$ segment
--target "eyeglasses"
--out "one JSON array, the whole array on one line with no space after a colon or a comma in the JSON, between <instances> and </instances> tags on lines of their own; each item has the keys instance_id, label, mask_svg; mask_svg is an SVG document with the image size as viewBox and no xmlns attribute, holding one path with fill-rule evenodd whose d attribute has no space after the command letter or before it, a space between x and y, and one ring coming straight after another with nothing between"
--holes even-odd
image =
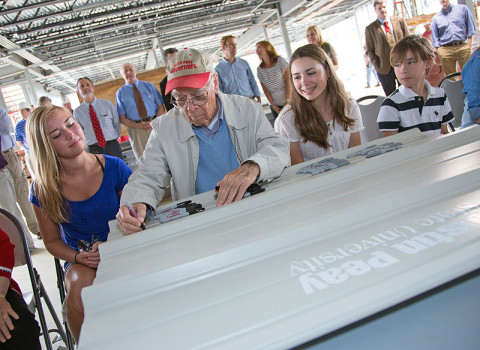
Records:
<instances>
[{"instance_id":1,"label":"eyeglasses","mask_svg":"<svg viewBox=\"0 0 480 350\"><path fill-rule=\"evenodd\" d=\"M209 94L210 90L210 86L212 80L211 77L205 86L206 91L201 92L189 99L178 99L174 96L172 94L171 103L173 105L179 108L188 108L189 105L198 106L205 105L208 101Z\"/></svg>"},{"instance_id":2,"label":"eyeglasses","mask_svg":"<svg viewBox=\"0 0 480 350\"><path fill-rule=\"evenodd\" d=\"M191 99L177 99L172 96L171 103L175 106L181 108L188 108L188 105L199 106L206 104L208 101L209 91L205 91L202 95L192 97Z\"/></svg>"}]
</instances>

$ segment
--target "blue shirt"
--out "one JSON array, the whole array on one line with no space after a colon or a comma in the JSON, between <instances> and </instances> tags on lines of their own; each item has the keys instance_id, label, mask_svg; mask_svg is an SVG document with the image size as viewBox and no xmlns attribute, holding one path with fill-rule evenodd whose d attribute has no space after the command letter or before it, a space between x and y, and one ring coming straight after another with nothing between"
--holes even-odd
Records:
<instances>
[{"instance_id":1,"label":"blue shirt","mask_svg":"<svg viewBox=\"0 0 480 350\"><path fill-rule=\"evenodd\" d=\"M12 129L12 123L9 117L7 112L4 108L0 107L0 127L1 145L1 149L2 151L6 151L14 147L15 143L11 135Z\"/></svg>"},{"instance_id":2,"label":"blue shirt","mask_svg":"<svg viewBox=\"0 0 480 350\"><path fill-rule=\"evenodd\" d=\"M107 100L95 98L91 104L96 114L104 136L106 141L114 140L119 137L121 130L121 126L117 112L117 111L111 102ZM85 135L87 145L92 145L98 142L95 135L90 116L90 103L83 102L79 107L74 110L73 116L82 127Z\"/></svg>"},{"instance_id":3,"label":"blue shirt","mask_svg":"<svg viewBox=\"0 0 480 350\"><path fill-rule=\"evenodd\" d=\"M462 128L473 125L476 119L480 118L480 49L477 49L472 55L465 65L462 71L462 79L464 86L463 91L466 95L467 105L467 113L464 113L462 119Z\"/></svg>"},{"instance_id":4,"label":"blue shirt","mask_svg":"<svg viewBox=\"0 0 480 350\"><path fill-rule=\"evenodd\" d=\"M230 135L229 130L226 123L222 123L219 128L218 132L210 137L208 137L197 129L194 129L199 145L199 157L197 171L197 175L195 187L196 194L203 193L214 189L217 183L224 178L226 174L238 168L239 164Z\"/></svg>"},{"instance_id":5,"label":"blue shirt","mask_svg":"<svg viewBox=\"0 0 480 350\"><path fill-rule=\"evenodd\" d=\"M233 63L228 62L224 57L216 67L215 70L218 75L219 85L220 91L226 94L233 94L245 96L245 97L260 96L259 90L253 74L248 64L245 60L238 58L234 59Z\"/></svg>"},{"instance_id":6,"label":"blue shirt","mask_svg":"<svg viewBox=\"0 0 480 350\"><path fill-rule=\"evenodd\" d=\"M433 46L437 48L448 43L455 41L465 41L475 34L475 23L472 15L465 5L450 5L450 8L446 11L443 9L432 18L432 36Z\"/></svg>"},{"instance_id":7,"label":"blue shirt","mask_svg":"<svg viewBox=\"0 0 480 350\"><path fill-rule=\"evenodd\" d=\"M132 84L127 83L119 89L116 94L116 107L119 116L124 115L129 119L133 121L140 121L143 119L139 116L134 94ZM147 111L148 117L152 117L156 116L159 105L163 104L163 100L159 92L152 83L143 81L137 79L135 83L141 95Z\"/></svg>"},{"instance_id":8,"label":"blue shirt","mask_svg":"<svg viewBox=\"0 0 480 350\"><path fill-rule=\"evenodd\" d=\"M23 148L25 149L25 153L29 153L29 149L27 139L25 132L25 129L26 121L23 119L16 124L15 129L15 140L17 141L21 141L23 144Z\"/></svg>"},{"instance_id":9,"label":"blue shirt","mask_svg":"<svg viewBox=\"0 0 480 350\"><path fill-rule=\"evenodd\" d=\"M70 222L60 223L63 230L64 240L72 249L77 250L83 245L91 246L95 241L106 241L109 231L108 221L115 219L117 213L120 205L120 198L119 194L127 182L132 171L123 161L118 158L105 155L105 170L100 188L93 196L83 201L73 201L67 200L67 212L70 213ZM30 201L35 205L40 207L38 199L35 195L32 183Z\"/></svg>"}]
</instances>

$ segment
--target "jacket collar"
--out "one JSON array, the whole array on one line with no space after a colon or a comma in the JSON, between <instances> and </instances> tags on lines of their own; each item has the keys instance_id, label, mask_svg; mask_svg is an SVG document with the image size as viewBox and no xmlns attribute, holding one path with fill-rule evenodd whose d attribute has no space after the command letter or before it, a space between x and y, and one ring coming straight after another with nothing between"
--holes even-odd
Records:
<instances>
[{"instance_id":1,"label":"jacket collar","mask_svg":"<svg viewBox=\"0 0 480 350\"><path fill-rule=\"evenodd\" d=\"M238 115L243 115L238 105L230 101L230 97L226 97L223 93L219 92L217 96L220 98L223 107L224 117L224 121L226 122L229 129L242 129L247 126L246 117L242 118L229 118L229 116ZM179 138L180 142L185 142L192 137L196 137L191 125L184 114L183 111L176 107L174 109L174 113L176 113L177 121L177 127L179 131Z\"/></svg>"},{"instance_id":2,"label":"jacket collar","mask_svg":"<svg viewBox=\"0 0 480 350\"><path fill-rule=\"evenodd\" d=\"M418 95L410 89L405 87L404 85L400 85L399 89L399 93L404 96L406 100L414 99L419 96ZM431 97L435 96L435 91L428 82L428 81L425 80L425 85L427 89L427 99L431 98Z\"/></svg>"}]
</instances>

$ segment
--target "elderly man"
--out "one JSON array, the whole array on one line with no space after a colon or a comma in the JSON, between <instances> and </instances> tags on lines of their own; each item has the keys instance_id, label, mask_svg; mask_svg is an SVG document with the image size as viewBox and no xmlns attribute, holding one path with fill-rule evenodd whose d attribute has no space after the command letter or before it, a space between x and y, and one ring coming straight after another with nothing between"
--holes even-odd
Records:
<instances>
[{"instance_id":1,"label":"elderly man","mask_svg":"<svg viewBox=\"0 0 480 350\"><path fill-rule=\"evenodd\" d=\"M120 70L126 84L116 92L116 107L121 123L127 127L127 131L133 151L138 161L142 155L146 144L150 135L151 129L150 122L157 117L164 113L164 109L163 100L159 92L152 83L138 80L136 76L136 71L132 64L127 63L122 66Z\"/></svg>"},{"instance_id":2,"label":"elderly man","mask_svg":"<svg viewBox=\"0 0 480 350\"><path fill-rule=\"evenodd\" d=\"M166 94L165 91L166 91L167 77L166 75L159 84L160 88L160 91L167 111L168 111L174 108L174 106L171 102L171 93ZM164 59L167 66L170 59L170 58L174 56L178 51L176 48L167 48L163 53Z\"/></svg>"},{"instance_id":3,"label":"elderly man","mask_svg":"<svg viewBox=\"0 0 480 350\"><path fill-rule=\"evenodd\" d=\"M15 143L11 135L12 127L12 123L5 108L0 107L0 126L1 148L1 152L7 163L6 168L9 172L13 181L15 192L15 199L23 214L27 222L28 229L39 238L41 237L33 209L28 197L28 181L21 163L13 149L15 145ZM6 192L0 192L0 196L4 197L8 195Z\"/></svg>"},{"instance_id":4,"label":"elderly man","mask_svg":"<svg viewBox=\"0 0 480 350\"><path fill-rule=\"evenodd\" d=\"M218 74L219 88L222 93L229 94L234 94L256 99L261 103L260 92L250 67L245 60L235 57L237 52L237 47L236 38L230 35L222 37L221 41L221 45L224 57L215 68L216 73Z\"/></svg>"},{"instance_id":5,"label":"elderly man","mask_svg":"<svg viewBox=\"0 0 480 350\"><path fill-rule=\"evenodd\" d=\"M120 209L117 218L120 228L126 233L140 231L140 226L147 214L147 205L150 210L157 206L164 194L164 190L173 178L174 189L171 194L174 200L212 190L219 185L217 201L218 206L242 199L247 187L256 181L264 181L277 177L290 162L288 142L275 133L263 112L261 105L246 98L234 95L225 95L219 92L219 83L208 56L194 49L185 49L178 52L169 63L167 69L168 78L167 93L171 91L176 107L161 118L152 123L153 131L138 169L132 176L122 192L121 203L132 202L138 218L132 217L124 205Z\"/></svg>"},{"instance_id":6,"label":"elderly man","mask_svg":"<svg viewBox=\"0 0 480 350\"><path fill-rule=\"evenodd\" d=\"M471 55L471 51L473 39L475 32L475 22L473 16L465 5L451 5L449 0L440 0L443 9L432 18L432 37L433 45L437 50L445 75L457 72L456 64L458 60L461 70Z\"/></svg>"},{"instance_id":7,"label":"elderly man","mask_svg":"<svg viewBox=\"0 0 480 350\"><path fill-rule=\"evenodd\" d=\"M94 84L89 78L84 77L77 80L77 91L84 101L79 107L74 110L73 116L82 127L84 131L87 147L87 152L95 154L104 154L117 157L122 159L122 154L120 145L117 140L120 135L121 129L120 121L116 110L112 102L104 99L97 99L94 94Z\"/></svg>"},{"instance_id":8,"label":"elderly man","mask_svg":"<svg viewBox=\"0 0 480 350\"><path fill-rule=\"evenodd\" d=\"M386 1L382 0L375 0L373 4L377 15L377 19L365 28L365 35L367 54L374 66L383 89L387 97L396 90L396 78L394 70L390 63L390 54L391 50L396 43L409 34L409 29L404 19L400 17L388 17Z\"/></svg>"}]
</instances>

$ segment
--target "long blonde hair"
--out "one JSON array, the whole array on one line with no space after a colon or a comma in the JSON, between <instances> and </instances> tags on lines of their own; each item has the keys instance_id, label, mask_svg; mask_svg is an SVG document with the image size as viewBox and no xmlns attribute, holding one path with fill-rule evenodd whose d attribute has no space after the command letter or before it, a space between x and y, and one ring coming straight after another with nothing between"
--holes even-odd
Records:
<instances>
[{"instance_id":1,"label":"long blonde hair","mask_svg":"<svg viewBox=\"0 0 480 350\"><path fill-rule=\"evenodd\" d=\"M335 122L342 126L346 132L349 126L354 125L355 121L349 116L350 104L348 96L342 83L337 76L332 62L325 51L315 44L308 44L297 49L291 57L289 67L292 73L292 65L295 60L305 57L309 57L319 62L324 68L329 75L329 77L326 88L326 100L331 110ZM295 115L294 122L296 128L300 135L304 138L304 142L310 141L325 149L329 148L328 137L328 126L320 114L315 108L312 103L299 94L295 87L293 88L291 105ZM295 86L292 74L290 77L292 86Z\"/></svg>"},{"instance_id":2,"label":"long blonde hair","mask_svg":"<svg viewBox=\"0 0 480 350\"><path fill-rule=\"evenodd\" d=\"M322 46L324 42L322 37L321 32L318 26L316 25L312 25L308 27L306 32L309 33L307 32L311 30L313 31L317 34L319 42L314 44L318 45Z\"/></svg>"},{"instance_id":3,"label":"long blonde hair","mask_svg":"<svg viewBox=\"0 0 480 350\"><path fill-rule=\"evenodd\" d=\"M61 165L56 152L52 146L46 125L47 119L53 111L63 111L72 117L71 112L64 108L52 105L36 108L27 120L26 127L27 140L30 147L30 154L34 171L36 175L33 187L36 196L42 209L54 223L69 222L68 205L61 192L61 186L60 177Z\"/></svg>"}]
</instances>

